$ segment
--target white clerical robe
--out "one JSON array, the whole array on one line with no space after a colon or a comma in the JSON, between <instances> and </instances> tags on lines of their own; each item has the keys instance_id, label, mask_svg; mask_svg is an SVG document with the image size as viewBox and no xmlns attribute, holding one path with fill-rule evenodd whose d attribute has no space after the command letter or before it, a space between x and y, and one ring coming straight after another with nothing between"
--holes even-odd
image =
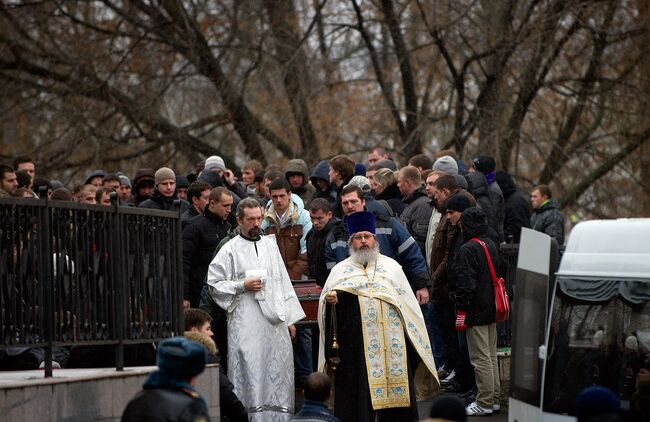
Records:
<instances>
[{"instance_id":1,"label":"white clerical robe","mask_svg":"<svg viewBox=\"0 0 650 422\"><path fill-rule=\"evenodd\" d=\"M305 317L286 270L274 236L270 235L254 241L237 236L223 246L209 266L207 282L212 296L218 305L228 312L228 375L234 386L234 391L247 409L252 421L291 421L294 410L294 374L292 345L287 327ZM246 274L265 272L262 292L257 293L246 291L243 285Z\"/></svg>"}]
</instances>

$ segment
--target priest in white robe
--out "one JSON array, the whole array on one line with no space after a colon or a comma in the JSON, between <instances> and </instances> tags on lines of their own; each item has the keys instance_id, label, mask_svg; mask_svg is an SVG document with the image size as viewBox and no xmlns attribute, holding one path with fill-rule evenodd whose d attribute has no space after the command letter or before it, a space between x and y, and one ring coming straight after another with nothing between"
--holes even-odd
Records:
<instances>
[{"instance_id":1,"label":"priest in white robe","mask_svg":"<svg viewBox=\"0 0 650 422\"><path fill-rule=\"evenodd\" d=\"M435 364L421 309L401 267L395 260L380 254L375 237L375 219L372 213L364 211L348 215L345 222L349 232L350 257L339 263L333 268L325 284L320 298L318 320L321 336L319 352L319 368L326 371L326 364L335 363L334 414L344 422L418 421L415 384L416 370L420 366L418 379L428 379L431 392L439 389Z\"/></svg>"},{"instance_id":2,"label":"priest in white robe","mask_svg":"<svg viewBox=\"0 0 650 422\"><path fill-rule=\"evenodd\" d=\"M214 301L227 312L228 342L228 375L234 386L234 391L246 408L252 421L290 421L294 412L294 373L291 337L295 335L295 323L305 317L288 275L274 237L261 235L262 210L256 199L248 198L238 203L237 212L240 234L232 239L223 246L209 266L207 281Z\"/></svg>"}]
</instances>

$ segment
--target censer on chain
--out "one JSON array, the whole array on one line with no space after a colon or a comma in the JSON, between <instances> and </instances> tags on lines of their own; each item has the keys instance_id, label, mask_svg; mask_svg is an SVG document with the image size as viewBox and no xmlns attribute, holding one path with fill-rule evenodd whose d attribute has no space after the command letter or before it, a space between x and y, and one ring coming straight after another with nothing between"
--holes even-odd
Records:
<instances>
[{"instance_id":1,"label":"censer on chain","mask_svg":"<svg viewBox=\"0 0 650 422\"><path fill-rule=\"evenodd\" d=\"M332 340L330 346L331 351L331 355L329 359L330 364L330 368L335 371L340 362L339 351L339 345L337 339L337 328L336 305L332 303L331 308L331 336Z\"/></svg>"}]
</instances>

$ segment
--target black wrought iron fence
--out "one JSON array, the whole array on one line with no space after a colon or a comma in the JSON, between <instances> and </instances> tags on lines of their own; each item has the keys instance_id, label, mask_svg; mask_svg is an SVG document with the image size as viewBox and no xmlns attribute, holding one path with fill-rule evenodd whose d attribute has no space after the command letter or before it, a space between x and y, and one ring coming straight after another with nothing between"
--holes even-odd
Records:
<instances>
[{"instance_id":1,"label":"black wrought iron fence","mask_svg":"<svg viewBox=\"0 0 650 422\"><path fill-rule=\"evenodd\" d=\"M517 264L519 245L517 244L504 244L500 246L501 257L503 266L500 273L505 281L508 294L511 302L515 299L515 286L517 271ZM497 343L498 347L511 346L511 319L497 324Z\"/></svg>"},{"instance_id":2,"label":"black wrought iron fence","mask_svg":"<svg viewBox=\"0 0 650 422\"><path fill-rule=\"evenodd\" d=\"M59 345L117 345L116 361L118 370L123 368L123 344L154 342L183 332L181 226L178 212L139 209L134 207L86 205L69 202L13 198L0 200L0 323L1 348L18 347L45 347L45 376L51 375L51 347Z\"/></svg>"}]
</instances>

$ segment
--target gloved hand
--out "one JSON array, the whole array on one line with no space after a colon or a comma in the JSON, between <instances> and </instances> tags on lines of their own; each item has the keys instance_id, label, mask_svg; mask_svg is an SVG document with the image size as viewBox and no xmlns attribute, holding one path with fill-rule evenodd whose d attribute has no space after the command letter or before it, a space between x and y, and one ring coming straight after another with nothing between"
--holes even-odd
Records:
<instances>
[{"instance_id":1,"label":"gloved hand","mask_svg":"<svg viewBox=\"0 0 650 422\"><path fill-rule=\"evenodd\" d=\"M457 331L463 331L467 329L468 327L465 322L466 318L466 312L464 311L458 310L457 313L456 318L455 327Z\"/></svg>"}]
</instances>

